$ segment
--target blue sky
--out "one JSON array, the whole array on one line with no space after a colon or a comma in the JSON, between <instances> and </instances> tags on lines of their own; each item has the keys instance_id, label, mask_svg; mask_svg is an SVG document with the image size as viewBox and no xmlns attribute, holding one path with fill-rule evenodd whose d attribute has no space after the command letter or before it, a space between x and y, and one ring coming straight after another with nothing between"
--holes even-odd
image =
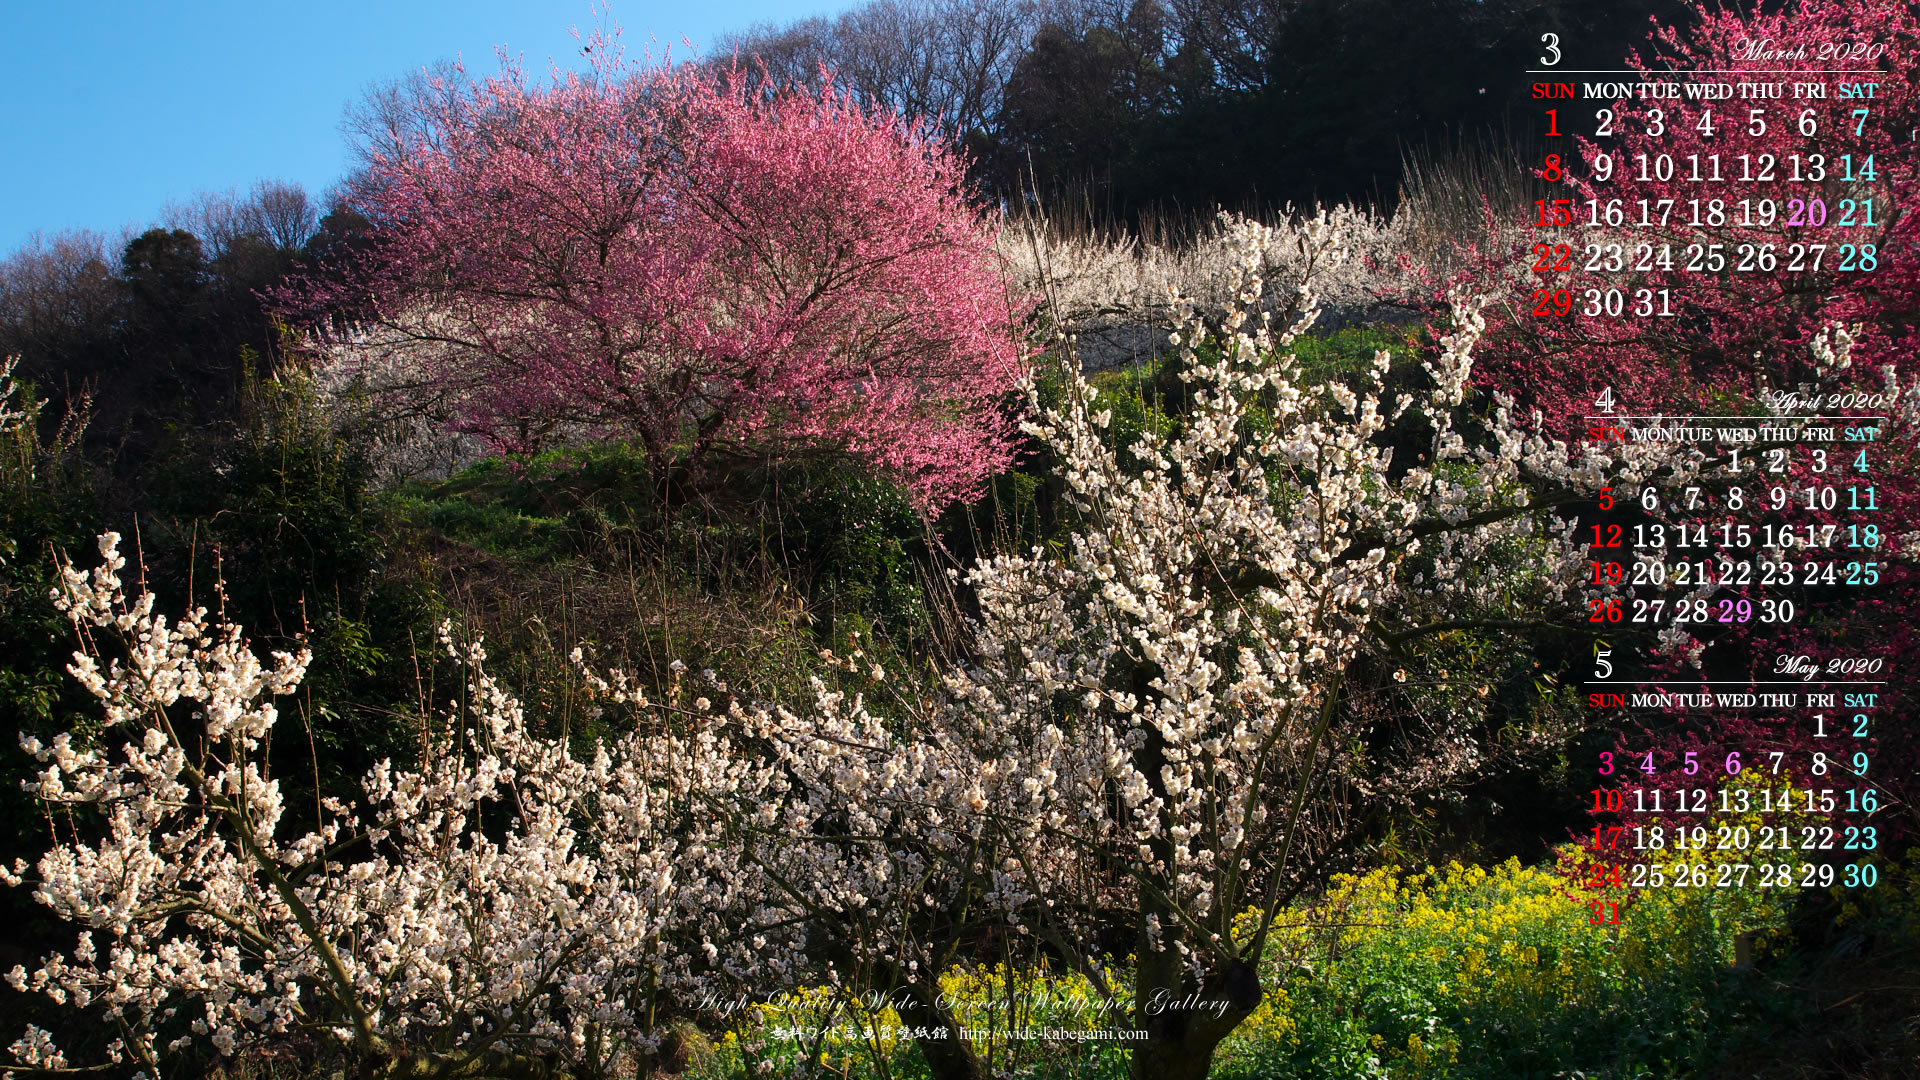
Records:
<instances>
[{"instance_id":1,"label":"blue sky","mask_svg":"<svg viewBox=\"0 0 1920 1080\"><path fill-rule=\"evenodd\" d=\"M114 235L123 227L153 224L167 201L271 178L299 181L316 197L344 173L348 156L339 125L346 107L370 86L456 54L477 74L495 70L494 48L503 45L544 74L551 58L571 65L580 59L569 28L591 29L597 19L591 0L196 0L98 0L83 4L0 0L0 256L15 249L33 232L85 227ZM630 52L670 45L681 54L683 36L702 50L720 32L844 9L848 0L701 0L695 3L624 0L612 9Z\"/></svg>"}]
</instances>

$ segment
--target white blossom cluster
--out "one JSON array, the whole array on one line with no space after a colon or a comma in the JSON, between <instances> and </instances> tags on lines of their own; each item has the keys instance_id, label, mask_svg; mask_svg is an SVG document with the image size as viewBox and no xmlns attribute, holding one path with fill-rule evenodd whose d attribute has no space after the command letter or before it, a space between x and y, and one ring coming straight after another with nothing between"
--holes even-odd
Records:
<instances>
[{"instance_id":1,"label":"white blossom cluster","mask_svg":"<svg viewBox=\"0 0 1920 1080\"><path fill-rule=\"evenodd\" d=\"M449 422L459 403L461 389L446 379L432 377L447 366L440 361L460 327L423 306L399 320L404 330L377 324L357 326L345 334L309 333L300 341L304 372L324 405L337 417L357 417L366 423L382 481L448 477L488 456L488 444L481 437L458 430Z\"/></svg>"},{"instance_id":2,"label":"white blossom cluster","mask_svg":"<svg viewBox=\"0 0 1920 1080\"><path fill-rule=\"evenodd\" d=\"M1349 739L1323 737L1346 668L1422 622L1572 616L1584 551L1567 521L1529 503L1543 493L1570 504L1623 477L1673 471L1672 448L1566 446L1517 425L1508 401L1470 415L1471 350L1485 326L1473 302L1459 297L1439 355L1423 365L1434 386L1420 395L1389 395L1384 385L1391 358L1382 352L1361 385L1305 386L1283 350L1316 319L1319 272L1346 266L1371 223L1334 213L1302 222L1287 234L1239 220L1224 235L1238 255L1225 312L1214 324L1205 305L1182 303L1178 345L1194 390L1193 413L1176 433L1149 431L1130 447L1114 448L1090 387L1071 370L1063 407L1043 411L1028 430L1058 455L1070 500L1087 522L1065 553L996 557L968 576L982 603L981 662L951 683L959 713L941 727L978 741L987 805L1021 808L1036 868L1049 852L1103 853L1124 860L1175 914L1195 924L1260 894L1248 878L1253 868L1273 869L1290 827L1272 813L1276 781L1359 765L1337 760ZM1422 753L1400 774L1355 781L1427 788L1472 769L1482 752L1449 733L1465 717L1423 717ZM1274 251L1293 247L1301 272L1283 323L1265 297ZM1426 419L1428 449L1415 462L1396 462L1387 432L1411 408ZM1035 873L1024 886L1034 896L1059 893L1062 883ZM1263 403L1264 423L1250 423L1254 402Z\"/></svg>"},{"instance_id":3,"label":"white blossom cluster","mask_svg":"<svg viewBox=\"0 0 1920 1080\"><path fill-rule=\"evenodd\" d=\"M1862 327L1857 324L1851 327L1830 324L1821 328L1811 341L1809 346L1817 375L1825 378L1847 371L1851 366L1851 353L1854 342Z\"/></svg>"},{"instance_id":4,"label":"white blossom cluster","mask_svg":"<svg viewBox=\"0 0 1920 1080\"><path fill-rule=\"evenodd\" d=\"M884 709L817 685L814 709L768 713L754 734L793 780L788 802L752 809L755 858L856 967L906 974L938 965L961 910L1003 921L1014 937L1039 937L1102 986L1116 928L1140 934L1140 954L1164 951L1199 978L1258 950L1233 938L1232 919L1252 904L1272 905L1299 855L1330 833L1339 791L1390 804L1475 776L1497 752L1471 735L1486 722L1485 688L1431 714L1395 717L1398 739L1369 731L1373 714L1341 697L1353 665L1396 660L1405 643L1449 626L1578 625L1585 549L1556 507L1591 504L1599 488L1648 477L1685 477L1699 464L1671 445L1567 446L1516 423L1510 403L1476 401L1470 390L1472 349L1485 324L1464 296L1426 371L1433 387L1417 394L1389 394L1384 352L1356 385L1305 386L1283 350L1316 316L1315 275L1346 260L1352 222L1328 215L1300 227L1304 271L1279 330L1264 302L1271 231L1238 222L1241 254L1233 304L1217 321L1183 303L1177 341L1193 391L1193 410L1175 427L1117 447L1091 386L1071 367L1057 407L1034 382L1029 433L1051 448L1080 526L1066 547L984 559L966 578L979 601L975 662L945 676L945 696ZM1407 415L1423 418L1424 452L1397 462L1392 439ZM1385 760L1365 761L1369 741Z\"/></svg>"},{"instance_id":5,"label":"white blossom cluster","mask_svg":"<svg viewBox=\"0 0 1920 1080\"><path fill-rule=\"evenodd\" d=\"M6 430L17 427L29 418L29 412L14 400L19 392L19 385L13 374L18 362L16 358L10 357L0 361L0 430Z\"/></svg>"},{"instance_id":6,"label":"white blossom cluster","mask_svg":"<svg viewBox=\"0 0 1920 1080\"><path fill-rule=\"evenodd\" d=\"M453 702L414 770L382 762L365 777L358 806L326 798L308 827L296 823L265 763L279 698L296 691L311 657L278 651L263 665L235 627L197 609L171 624L146 592L127 596L117 533L101 537L102 564L87 574L66 565L55 598L87 643L69 669L104 708L102 736L84 745L70 734L22 743L44 767L29 786L50 807L88 807L101 824L94 839L76 838L5 874L13 885L31 877L35 899L83 929L72 951L8 973L9 983L79 1009L97 1005L121 1031L110 1052L158 1074L164 1053L199 1039L224 1054L276 1042L332 1043L374 1060L483 1071L529 1056L601 1067L657 1048L655 1021L678 1002L787 966L795 935L768 930L754 955L725 959L684 943L752 920L770 886L737 863L739 848L708 833L705 800L757 799L774 772L697 723L637 732L577 758L564 742L531 736L518 702L484 671L481 647L442 642L467 675L465 700ZM60 1054L37 1029L12 1047L18 1066L44 1067Z\"/></svg>"},{"instance_id":7,"label":"white blossom cluster","mask_svg":"<svg viewBox=\"0 0 1920 1080\"><path fill-rule=\"evenodd\" d=\"M1345 205L1307 215L1287 209L1273 226L1261 226L1233 214L1222 214L1215 227L1187 244L1151 243L1132 236L1110 237L1059 230L1043 219L1031 218L1001 231L998 250L1025 294L1043 297L1056 328L1078 336L1081 362L1090 369L1107 368L1162 351L1176 316L1175 297L1181 297L1217 318L1236 302L1244 257L1253 236L1259 236L1261 275L1271 283L1291 283L1311 276L1316 280L1323 316L1349 320L1376 312L1384 296L1412 295L1414 283L1400 264L1412 225L1406 214L1383 217ZM1338 224L1347 242L1347 257L1336 266L1313 267L1312 231L1330 221ZM1269 313L1286 306L1290 296L1262 293L1261 304Z\"/></svg>"}]
</instances>

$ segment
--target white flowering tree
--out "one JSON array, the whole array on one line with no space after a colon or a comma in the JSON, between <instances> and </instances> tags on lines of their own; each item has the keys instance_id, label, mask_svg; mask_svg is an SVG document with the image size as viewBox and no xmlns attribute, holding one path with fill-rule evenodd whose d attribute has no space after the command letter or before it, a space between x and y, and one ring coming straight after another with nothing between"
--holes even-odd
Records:
<instances>
[{"instance_id":1,"label":"white flowering tree","mask_svg":"<svg viewBox=\"0 0 1920 1080\"><path fill-rule=\"evenodd\" d=\"M604 1075L662 1064L665 1023L740 992L823 984L885 993L939 1078L984 1077L985 1066L934 989L939 971L998 952L1076 970L1125 1009L1107 1022L1150 1033L1132 1052L1141 1079L1204 1077L1216 1047L1262 1000L1257 964L1278 911L1365 833L1367 812L1451 789L1559 736L1549 708L1498 717L1509 733L1493 741L1482 664L1446 671L1442 642L1578 626L1582 553L1567 514L1602 486L1684 478L1699 464L1670 445L1571 447L1539 437L1469 388L1478 314L1462 299L1415 392L1388 390L1389 355L1352 380L1305 386L1286 350L1314 315L1313 278L1345 253L1342 223L1324 217L1297 230L1302 280L1276 331L1261 276L1274 236L1240 222L1239 307L1214 324L1190 317L1179 341L1192 411L1120 447L1077 370L1065 368L1057 395L1033 384L1031 433L1053 450L1078 527L1064 547L984 560L967 576L980 604L974 658L933 695L900 692L884 709L818 683L812 702L749 709L716 682L704 697L653 702L619 674L590 680L604 701L631 714L630 733L582 752L532 733L517 701L484 673L479 647L445 644L464 674L461 693L424 728L420 767L376 767L356 801L325 800L310 825L284 807L268 764L276 697L296 688L308 659L280 652L263 665L235 628L198 611L173 624L124 584L114 535L90 575L67 566L56 598L82 635L72 671L102 703L100 731L27 746L45 764L33 787L71 827L35 867L15 866L40 901L81 927L74 949L10 973L12 985L102 1013L119 1031L109 1053L157 1074L170 1049L327 1046L373 1076ZM74 1068L37 1028L12 1046L19 1067ZM893 684L857 656L842 658L883 688Z\"/></svg>"},{"instance_id":2,"label":"white flowering tree","mask_svg":"<svg viewBox=\"0 0 1920 1080\"><path fill-rule=\"evenodd\" d=\"M1390 394L1386 353L1354 384L1303 385L1286 347L1314 319L1313 276L1344 257L1342 223L1324 216L1299 230L1301 281L1282 331L1238 312L1262 309L1271 233L1240 222L1239 308L1211 329L1190 319L1181 345L1194 408L1178 425L1117 447L1091 388L1070 368L1055 408L1032 386L1036 417L1027 429L1056 455L1078 527L1063 550L993 557L967 575L980 603L976 661L948 676L943 697L879 708L823 690L818 708L768 717L762 736L792 778L792 803L745 834L845 969L889 994L909 1027L942 1033L919 1043L937 1077L984 1077L984 1066L930 990L929 975L1011 937L1084 974L1111 1000L1132 1004L1110 1022L1150 1033L1133 1051L1133 1074L1143 1080L1205 1076L1215 1048L1262 1000L1256 965L1281 904L1326 874L1327 860L1362 834L1364 808L1401 805L1485 776L1505 758L1551 744L1566 731L1523 715L1503 717L1504 738L1489 739L1487 687L1424 662L1423 646L1454 636L1554 632L1582 625L1582 556L1567 507L1590 504L1600 486L1687 475L1699 462L1670 460L1672 449L1568 447L1522 430L1503 401L1479 401L1470 390L1471 350L1482 324L1471 303L1460 301L1419 393ZM1395 460L1410 431L1419 437L1413 460Z\"/></svg>"},{"instance_id":3,"label":"white flowering tree","mask_svg":"<svg viewBox=\"0 0 1920 1080\"><path fill-rule=\"evenodd\" d=\"M481 648L444 643L467 678L439 722L423 729L420 769L381 764L366 777L357 805L326 798L308 828L295 823L268 768L277 697L295 691L310 657L278 651L264 666L234 627L199 609L171 624L145 592L127 595L116 533L101 537L102 564L88 574L67 567L55 599L83 635L71 671L102 704L105 723L84 745L69 734L25 746L45 767L30 786L64 821L94 824L38 861L3 873L16 884L30 875L36 899L81 927L73 950L8 974L8 982L78 1009L97 1008L117 1031L103 1064L130 1063L155 1076L168 1054L198 1040L222 1055L258 1048L290 1049L311 1060L332 1053L377 1076L600 1076L660 1059L665 1021L688 1010L675 1004L729 983L713 948L687 947L728 916L747 917L770 886L730 860L737 848L706 843L700 800L724 793L746 798L775 774L691 723L669 733L658 723L577 758L563 742L531 737L519 704L483 671ZM74 1068L44 1030L32 1029L11 1047L17 1068L58 1071ZM778 965L786 937L769 932L754 962Z\"/></svg>"}]
</instances>

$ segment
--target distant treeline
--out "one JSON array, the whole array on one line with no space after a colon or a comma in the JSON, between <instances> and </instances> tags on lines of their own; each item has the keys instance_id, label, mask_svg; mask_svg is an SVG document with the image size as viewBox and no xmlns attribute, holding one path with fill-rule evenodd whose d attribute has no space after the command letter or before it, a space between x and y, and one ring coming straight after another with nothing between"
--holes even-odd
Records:
<instances>
[{"instance_id":1,"label":"distant treeline","mask_svg":"<svg viewBox=\"0 0 1920 1080\"><path fill-rule=\"evenodd\" d=\"M167 207L162 224L118 239L85 230L37 237L0 260L0 357L18 358L18 372L56 402L83 394L91 398L89 442L121 461L145 460L164 441L227 419L247 363L272 363L279 341L265 295L297 272L323 273L360 240L365 222L343 205L324 211L299 185L267 180L244 192L211 192Z\"/></svg>"},{"instance_id":2,"label":"distant treeline","mask_svg":"<svg viewBox=\"0 0 1920 1080\"><path fill-rule=\"evenodd\" d=\"M1689 13L1671 0L1058 0L872 0L835 18L815 17L783 26L762 25L718 40L709 60L757 68L777 84L816 82L829 70L838 85L868 100L931 119L942 133L965 144L989 193L1008 200L1028 195L1082 203L1098 217L1126 222L1145 209L1206 214L1217 206L1256 211L1287 203L1392 202L1407 148L1445 148L1486 136L1521 138L1538 119L1527 103L1528 69L1541 67L1543 33L1557 34L1563 68L1617 68L1631 49L1644 46L1655 17L1665 25L1685 23Z\"/></svg>"}]
</instances>

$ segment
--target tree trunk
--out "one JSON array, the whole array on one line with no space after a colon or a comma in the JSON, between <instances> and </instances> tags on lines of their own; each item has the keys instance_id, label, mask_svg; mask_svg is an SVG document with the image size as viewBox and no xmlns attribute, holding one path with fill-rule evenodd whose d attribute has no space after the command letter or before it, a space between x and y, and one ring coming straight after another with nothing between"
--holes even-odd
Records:
<instances>
[{"instance_id":1,"label":"tree trunk","mask_svg":"<svg viewBox=\"0 0 1920 1080\"><path fill-rule=\"evenodd\" d=\"M458 1061L453 1055L407 1055L391 1059L371 1072L381 1080L521 1080L571 1080L573 1074L551 1057L544 1055L501 1052L487 1054L470 1061Z\"/></svg>"},{"instance_id":2,"label":"tree trunk","mask_svg":"<svg viewBox=\"0 0 1920 1080\"><path fill-rule=\"evenodd\" d=\"M1172 947L1141 964L1136 982L1136 1027L1148 1032L1148 1041L1132 1043L1130 1077L1134 1080L1206 1080L1216 1048L1261 1003L1263 992L1254 966L1241 961L1196 985L1185 977Z\"/></svg>"},{"instance_id":3,"label":"tree trunk","mask_svg":"<svg viewBox=\"0 0 1920 1080\"><path fill-rule=\"evenodd\" d=\"M1260 1005L1263 993L1255 966L1240 960L1208 973L1204 980L1195 980L1178 947L1188 930L1165 900L1178 892L1168 870L1154 878L1142 880L1139 887L1140 932L1136 948L1134 1027L1147 1033L1147 1041L1131 1043L1130 1070L1131 1080L1206 1080L1217 1045ZM1134 751L1134 766L1164 801L1167 796L1158 780L1166 764L1165 745L1159 732L1149 725L1146 737ZM1149 841L1153 865L1163 868L1175 866L1173 841L1164 835ZM1150 666L1140 663L1132 672L1133 693L1144 699L1152 694Z\"/></svg>"},{"instance_id":4,"label":"tree trunk","mask_svg":"<svg viewBox=\"0 0 1920 1080\"><path fill-rule=\"evenodd\" d=\"M1205 1080L1216 1048L1261 1002L1262 993L1256 968L1243 960L1209 974L1203 983L1193 979L1178 947L1187 930L1163 898L1176 893L1176 883L1165 876L1141 883L1139 897L1141 928L1136 950L1134 1027L1147 1032L1147 1041L1131 1043L1131 1080ZM1165 794L1157 781L1166 762L1163 740L1150 726L1147 738L1134 751L1134 765L1164 800ZM1169 867L1176 861L1172 842L1165 836L1149 841L1152 857L1160 866ZM1147 665L1136 665L1133 677L1134 693L1144 698L1152 693ZM1156 923L1157 936L1147 929Z\"/></svg>"},{"instance_id":5,"label":"tree trunk","mask_svg":"<svg viewBox=\"0 0 1920 1080\"><path fill-rule=\"evenodd\" d=\"M986 1070L968 1041L963 1036L955 1017L939 1003L937 985L901 980L899 985L889 991L889 1000L904 1026L917 1030L924 1028L930 1033L926 1038L916 1036L916 1044L925 1060L933 1080L986 1080ZM943 1031L945 1037L935 1037Z\"/></svg>"}]
</instances>

